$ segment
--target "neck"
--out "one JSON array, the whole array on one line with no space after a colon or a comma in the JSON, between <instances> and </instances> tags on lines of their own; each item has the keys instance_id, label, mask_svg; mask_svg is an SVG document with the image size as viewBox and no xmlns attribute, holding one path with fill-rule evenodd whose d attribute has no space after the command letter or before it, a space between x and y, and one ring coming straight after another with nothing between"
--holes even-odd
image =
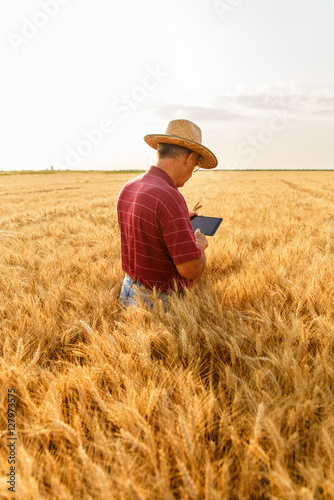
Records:
<instances>
[{"instance_id":1,"label":"neck","mask_svg":"<svg viewBox=\"0 0 334 500\"><path fill-rule=\"evenodd\" d=\"M168 174L171 178L177 187L179 187L178 185L179 181L179 177L178 173L179 167L176 161L175 161L171 159L167 158L165 159L159 159L156 165L157 168L159 168Z\"/></svg>"}]
</instances>

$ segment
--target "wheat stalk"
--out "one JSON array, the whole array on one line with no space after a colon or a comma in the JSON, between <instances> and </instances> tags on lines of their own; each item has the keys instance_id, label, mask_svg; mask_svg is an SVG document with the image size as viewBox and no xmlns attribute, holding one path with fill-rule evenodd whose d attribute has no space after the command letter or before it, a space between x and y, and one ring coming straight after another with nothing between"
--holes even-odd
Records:
<instances>
[{"instance_id":1,"label":"wheat stalk","mask_svg":"<svg viewBox=\"0 0 334 500\"><path fill-rule=\"evenodd\" d=\"M116 206L119 189L132 174L58 173L51 178L43 175L7 175L1 177L0 264L0 404L3 411L1 437L6 440L9 394L16 394L15 418L17 443L18 498L213 498L294 498L333 497L334 483L334 399L330 389L334 374L333 301L334 284L332 195L334 178L333 172L240 172L229 172L229 183L225 182L226 173L204 172L182 190L188 206L194 198L205 200L206 210L224 215L224 228L209 240L206 268L191 290L170 299L170 311L164 311L155 295L155 310L120 310L118 301L123 277ZM0 456L1 470L8 471L8 452ZM198 202L193 211L203 207Z\"/></svg>"},{"instance_id":2,"label":"wheat stalk","mask_svg":"<svg viewBox=\"0 0 334 500\"><path fill-rule=\"evenodd\" d=\"M193 208L192 211L196 212L201 208L204 206L199 202L197 202Z\"/></svg>"}]
</instances>

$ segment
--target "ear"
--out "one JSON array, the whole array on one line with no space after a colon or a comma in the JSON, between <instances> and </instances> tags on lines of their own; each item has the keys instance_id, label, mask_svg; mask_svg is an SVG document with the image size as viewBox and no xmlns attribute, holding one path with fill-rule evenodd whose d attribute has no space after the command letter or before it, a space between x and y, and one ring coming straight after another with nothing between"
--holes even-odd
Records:
<instances>
[{"instance_id":1,"label":"ear","mask_svg":"<svg viewBox=\"0 0 334 500\"><path fill-rule=\"evenodd\" d=\"M185 157L186 161L186 166L188 167L192 161L193 157L193 155L197 154L194 152L192 152Z\"/></svg>"}]
</instances>

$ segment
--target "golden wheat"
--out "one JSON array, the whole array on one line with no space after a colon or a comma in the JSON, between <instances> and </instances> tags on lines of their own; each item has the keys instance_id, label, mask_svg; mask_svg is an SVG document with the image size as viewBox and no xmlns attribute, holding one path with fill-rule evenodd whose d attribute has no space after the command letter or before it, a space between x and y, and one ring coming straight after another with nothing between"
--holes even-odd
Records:
<instances>
[{"instance_id":1,"label":"golden wheat","mask_svg":"<svg viewBox=\"0 0 334 500\"><path fill-rule=\"evenodd\" d=\"M333 200L334 174L330 172L198 172L182 190L189 207L202 203L201 213L225 218L216 235L209 239L206 269L194 288L181 299L173 297L167 312L155 296L153 313L144 307L120 311L118 300L123 276L115 205L118 191L133 174L64 173L0 176L0 343L0 439L0 498L13 498L8 488L8 389L16 390L16 498L21 499L229 499L334 499L334 221Z\"/></svg>"}]
</instances>

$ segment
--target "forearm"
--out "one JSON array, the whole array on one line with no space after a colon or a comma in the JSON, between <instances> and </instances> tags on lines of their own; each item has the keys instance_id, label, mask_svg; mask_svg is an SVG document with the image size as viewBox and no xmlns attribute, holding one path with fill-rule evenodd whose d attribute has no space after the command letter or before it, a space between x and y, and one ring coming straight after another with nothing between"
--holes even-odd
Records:
<instances>
[{"instance_id":1,"label":"forearm","mask_svg":"<svg viewBox=\"0 0 334 500\"><path fill-rule=\"evenodd\" d=\"M200 270L199 272L200 274L198 275L201 275L205 267L206 263L206 258L205 251L202 247L201 249L201 253L202 252L201 256L198 260L198 265Z\"/></svg>"},{"instance_id":2,"label":"forearm","mask_svg":"<svg viewBox=\"0 0 334 500\"><path fill-rule=\"evenodd\" d=\"M176 265L178 271L180 275L188 279L193 280L199 277L202 273L206 264L205 248L206 250L208 243L206 237L201 233L198 228L195 233L196 246L201 251L201 255L199 258L188 261L182 264Z\"/></svg>"},{"instance_id":3,"label":"forearm","mask_svg":"<svg viewBox=\"0 0 334 500\"><path fill-rule=\"evenodd\" d=\"M201 255L199 258L191 260L181 264L176 265L178 271L180 275L188 279L193 280L199 277L202 273L206 264L206 258L204 249L198 246L201 251Z\"/></svg>"}]
</instances>

